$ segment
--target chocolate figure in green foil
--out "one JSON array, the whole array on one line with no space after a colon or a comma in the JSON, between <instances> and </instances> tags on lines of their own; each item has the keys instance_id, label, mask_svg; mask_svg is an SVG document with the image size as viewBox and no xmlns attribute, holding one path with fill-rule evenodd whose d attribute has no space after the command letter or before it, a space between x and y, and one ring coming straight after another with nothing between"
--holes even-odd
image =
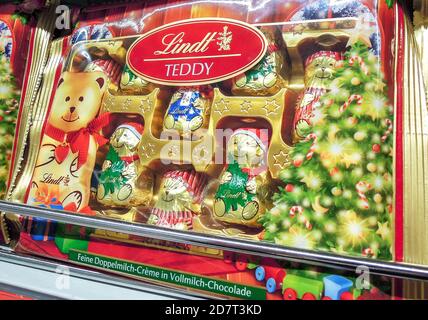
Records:
<instances>
[{"instance_id":1,"label":"chocolate figure in green foil","mask_svg":"<svg viewBox=\"0 0 428 320\"><path fill-rule=\"evenodd\" d=\"M258 83L263 84L264 87L269 88L276 84L277 78L276 72L275 70L276 66L275 57L273 53L268 53L256 66L245 72L245 76L236 81L236 85L239 87L243 87L252 83Z\"/></svg>"},{"instance_id":2,"label":"chocolate figure in green foil","mask_svg":"<svg viewBox=\"0 0 428 320\"><path fill-rule=\"evenodd\" d=\"M99 183L103 185L105 192L105 194L109 194L113 193L118 190L124 185L125 185L128 179L122 173L125 168L126 162L120 159L119 155L113 147L110 147L109 151L106 157L106 161L112 164L103 171L102 171L99 177Z\"/></svg>"},{"instance_id":3,"label":"chocolate figure in green foil","mask_svg":"<svg viewBox=\"0 0 428 320\"><path fill-rule=\"evenodd\" d=\"M120 83L120 88L124 93L137 94L135 93L142 94L146 94L150 92L152 88L151 84L133 72L131 70L128 65L125 65L121 76Z\"/></svg>"},{"instance_id":4,"label":"chocolate figure in green foil","mask_svg":"<svg viewBox=\"0 0 428 320\"><path fill-rule=\"evenodd\" d=\"M267 76L271 73L275 72L273 63L269 63L269 56L265 56L259 64L258 64L253 68L249 70L245 73L247 82L253 81L257 81L260 76L260 78L264 78Z\"/></svg>"},{"instance_id":5,"label":"chocolate figure in green foil","mask_svg":"<svg viewBox=\"0 0 428 320\"><path fill-rule=\"evenodd\" d=\"M231 180L224 183L220 185L217 191L216 195L216 199L223 199L226 213L231 210L235 211L238 209L238 205L244 207L248 202L252 201L254 195L248 192L246 188L249 177L247 173L243 172L238 163L234 161L233 163L228 166L226 172L230 174Z\"/></svg>"},{"instance_id":6,"label":"chocolate figure in green foil","mask_svg":"<svg viewBox=\"0 0 428 320\"><path fill-rule=\"evenodd\" d=\"M138 123L131 122L125 123L118 126L110 138L110 147L107 155L102 167L102 171L99 177L99 183L97 193L97 198L99 202L108 205L116 205L120 206L128 203L135 192L136 188L136 184L139 174L138 163L139 165L139 158L137 148L140 141L143 130L143 126Z\"/></svg>"},{"instance_id":7,"label":"chocolate figure in green foil","mask_svg":"<svg viewBox=\"0 0 428 320\"><path fill-rule=\"evenodd\" d=\"M258 199L258 193L261 189L258 181L266 170L265 163L266 149L265 144L259 137L261 130L257 129L248 129L243 128L235 131L229 140L228 145L228 157L230 162L225 168L220 179L220 184L215 195L214 212L214 218L223 221L232 223L253 224L257 223L252 220L256 219L260 209L260 199ZM248 222L253 221L253 223Z\"/></svg>"}]
</instances>

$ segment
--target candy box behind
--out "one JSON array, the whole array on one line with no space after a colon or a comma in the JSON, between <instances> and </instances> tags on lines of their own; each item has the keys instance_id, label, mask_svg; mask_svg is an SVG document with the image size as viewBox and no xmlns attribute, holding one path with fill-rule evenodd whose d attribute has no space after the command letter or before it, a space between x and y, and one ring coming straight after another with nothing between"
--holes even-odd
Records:
<instances>
[{"instance_id":1,"label":"candy box behind","mask_svg":"<svg viewBox=\"0 0 428 320\"><path fill-rule=\"evenodd\" d=\"M25 94L26 90L29 85L28 77L25 73L27 64L27 58L31 59L31 48L30 39L34 36L36 23L34 18L24 18L16 13L18 6L11 4L3 4L0 9L0 80L1 84L0 103L0 199L6 198L6 191L12 180L12 173L16 166L15 156L17 151L21 146L22 141L18 137L24 133L20 125L22 115L26 113L28 108L24 106ZM0 243L4 243L8 241L9 236L8 231L1 222ZM0 220L4 220L1 215Z\"/></svg>"},{"instance_id":2,"label":"candy box behind","mask_svg":"<svg viewBox=\"0 0 428 320\"><path fill-rule=\"evenodd\" d=\"M400 76L408 69L393 42L412 48L397 31L406 28L400 6L391 11L384 3L372 0L331 4L324 1L313 1L303 6L300 1L272 1L248 4L218 2L204 3L165 1L90 9L83 13L72 35L52 42L43 85L35 108L43 118L32 127L36 135L26 137L33 146L22 168L14 173L20 182L9 189L11 200L39 206L62 208L76 213L220 236L233 237L255 241L269 241L281 245L389 260L403 261L403 254L424 243L412 243L404 230L416 221L406 219L403 184L407 179L403 171L403 117L409 101ZM171 269L184 271L176 263L182 259L197 262L225 261L226 252L103 231L72 228L46 221L31 221L39 227L24 228L16 249L86 264L94 254L105 263L95 266L119 273L126 270L115 266L134 263L166 268L171 258ZM350 281L325 276L323 281L308 278L302 291L292 286L300 278L291 271L290 277L276 281L274 287L290 298L319 297L325 285L350 288ZM408 259L418 263L426 262L423 254ZM151 263L148 256L162 257L163 263ZM199 274L204 272L194 267L186 271ZM216 268L207 268L207 274L214 275ZM260 260L249 265L256 269ZM330 294L337 299L342 294ZM397 30L385 26L395 25Z\"/></svg>"},{"instance_id":3,"label":"candy box behind","mask_svg":"<svg viewBox=\"0 0 428 320\"><path fill-rule=\"evenodd\" d=\"M3 199L6 191L15 130L18 113L20 97L20 91L22 87L26 62L28 51L28 45L31 29L35 21L25 21L25 23L14 15L16 6L12 5L3 5L0 10L0 56L1 84L2 88L0 98L0 131L1 135L0 150L0 195Z\"/></svg>"}]
</instances>

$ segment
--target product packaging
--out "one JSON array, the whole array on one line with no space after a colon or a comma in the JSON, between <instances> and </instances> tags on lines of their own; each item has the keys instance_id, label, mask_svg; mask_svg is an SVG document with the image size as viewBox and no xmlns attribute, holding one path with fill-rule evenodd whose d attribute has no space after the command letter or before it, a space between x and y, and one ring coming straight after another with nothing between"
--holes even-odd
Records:
<instances>
[{"instance_id":1,"label":"product packaging","mask_svg":"<svg viewBox=\"0 0 428 320\"><path fill-rule=\"evenodd\" d=\"M399 4L390 9L384 1L370 0L333 2L324 0L310 1L197 2L158 0L119 5L91 6L82 11L72 35L52 41L40 91L32 106L38 115L15 153L27 156L13 172L14 184L9 188L8 200L81 214L197 233L382 260L428 264L426 216L427 178L423 163L426 157L427 117L420 62L417 58L408 20ZM21 231L15 250L76 262L135 277L195 288L207 292L244 298L245 294L232 289L217 290L189 279L208 276L218 281L232 281L236 285L250 285L247 274L259 280L274 278L264 289L283 298L342 298L342 294L330 294L330 285L342 288L356 299L365 292L354 293L352 275L342 279L318 270L318 282L302 281L297 267L233 255L217 250L62 224L33 218L21 219ZM316 290L299 288L300 280Z\"/></svg>"}]
</instances>

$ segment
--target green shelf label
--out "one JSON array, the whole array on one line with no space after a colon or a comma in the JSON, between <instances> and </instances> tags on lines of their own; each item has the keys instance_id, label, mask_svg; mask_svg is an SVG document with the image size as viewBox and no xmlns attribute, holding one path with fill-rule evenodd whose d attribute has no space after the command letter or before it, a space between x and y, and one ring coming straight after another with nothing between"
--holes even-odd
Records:
<instances>
[{"instance_id":1,"label":"green shelf label","mask_svg":"<svg viewBox=\"0 0 428 320\"><path fill-rule=\"evenodd\" d=\"M69 259L80 264L86 265L119 273L126 274L139 278L154 280L195 289L237 298L245 299L260 300L266 299L266 292L264 288L260 287L256 287L233 283L224 280L196 275L139 263L98 255L76 250L70 250L69 255Z\"/></svg>"}]
</instances>

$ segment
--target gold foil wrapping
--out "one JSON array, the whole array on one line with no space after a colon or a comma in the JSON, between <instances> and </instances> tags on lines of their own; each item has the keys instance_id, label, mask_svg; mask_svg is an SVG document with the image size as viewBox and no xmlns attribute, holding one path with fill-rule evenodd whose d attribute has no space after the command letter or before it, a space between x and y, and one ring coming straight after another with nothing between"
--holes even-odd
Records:
<instances>
[{"instance_id":1,"label":"gold foil wrapping","mask_svg":"<svg viewBox=\"0 0 428 320\"><path fill-rule=\"evenodd\" d=\"M149 206L152 196L154 180L151 171L143 168L140 164L137 148L144 128L140 123L129 122L123 123L117 127L110 138L109 150L102 166L102 171L98 178L98 183L97 198L98 202L106 206L119 207L130 207L144 205Z\"/></svg>"},{"instance_id":2,"label":"gold foil wrapping","mask_svg":"<svg viewBox=\"0 0 428 320\"><path fill-rule=\"evenodd\" d=\"M270 202L271 192L269 192L272 182L269 176L266 164L266 154L269 143L267 130L255 130L251 128L240 128L232 134L227 144L227 156L229 163L225 167L220 176L220 183L215 194L215 199L213 209L213 218L218 221L234 224L252 227L260 227L259 220L266 210L266 205Z\"/></svg>"},{"instance_id":3,"label":"gold foil wrapping","mask_svg":"<svg viewBox=\"0 0 428 320\"><path fill-rule=\"evenodd\" d=\"M404 224L403 228L404 240L403 256L405 262L417 264L428 264L428 171L426 165L428 157L428 113L423 72L427 60L422 60L417 48L410 21L406 18L403 32L404 38L404 56L403 85L403 149L404 203ZM396 33L400 33L398 20L396 26ZM421 53L427 52L422 44ZM397 96L402 92L396 92Z\"/></svg>"},{"instance_id":4,"label":"gold foil wrapping","mask_svg":"<svg viewBox=\"0 0 428 320\"><path fill-rule=\"evenodd\" d=\"M184 230L189 230L193 229L193 217L201 213L201 203L204 189L207 182L207 176L203 173L198 173L193 170L172 170L165 173L162 177L160 187L157 194L157 200L154 205L147 223L154 225L170 228Z\"/></svg>"},{"instance_id":5,"label":"gold foil wrapping","mask_svg":"<svg viewBox=\"0 0 428 320\"><path fill-rule=\"evenodd\" d=\"M201 128L206 128L208 123L209 118L210 106L212 98L212 90L211 86L200 86L198 87L183 87L176 90L171 99L163 121L163 126L165 130L170 130L177 131L178 134L183 135L188 135L194 133Z\"/></svg>"},{"instance_id":6,"label":"gold foil wrapping","mask_svg":"<svg viewBox=\"0 0 428 320\"><path fill-rule=\"evenodd\" d=\"M415 1L414 24L414 33L416 42L418 46L421 61L425 62L428 61L428 1ZM425 81L426 94L428 95L428 63L422 63L424 81Z\"/></svg>"},{"instance_id":7,"label":"gold foil wrapping","mask_svg":"<svg viewBox=\"0 0 428 320\"><path fill-rule=\"evenodd\" d=\"M241 75L232 80L232 93L235 95L254 95L258 96L263 95L272 95L276 93L287 84L287 78L290 72L290 68L286 48L282 37L277 27L262 27L261 30L265 36L268 42L268 49L264 58L252 68Z\"/></svg>"},{"instance_id":8,"label":"gold foil wrapping","mask_svg":"<svg viewBox=\"0 0 428 320\"><path fill-rule=\"evenodd\" d=\"M332 51L318 51L307 58L305 65L305 71L304 80L305 88L296 106L296 109L293 126L294 132L294 141L297 142L305 137L311 131L312 123L312 119L317 113L321 107L320 99L326 92L330 90L330 85L334 78L334 74L335 70L343 58L341 53Z\"/></svg>"},{"instance_id":9,"label":"gold foil wrapping","mask_svg":"<svg viewBox=\"0 0 428 320\"><path fill-rule=\"evenodd\" d=\"M141 95L147 94L153 90L154 86L152 83L148 82L131 71L127 64L123 69L120 81L120 89L123 94L135 94L133 95L143 94Z\"/></svg>"}]
</instances>

